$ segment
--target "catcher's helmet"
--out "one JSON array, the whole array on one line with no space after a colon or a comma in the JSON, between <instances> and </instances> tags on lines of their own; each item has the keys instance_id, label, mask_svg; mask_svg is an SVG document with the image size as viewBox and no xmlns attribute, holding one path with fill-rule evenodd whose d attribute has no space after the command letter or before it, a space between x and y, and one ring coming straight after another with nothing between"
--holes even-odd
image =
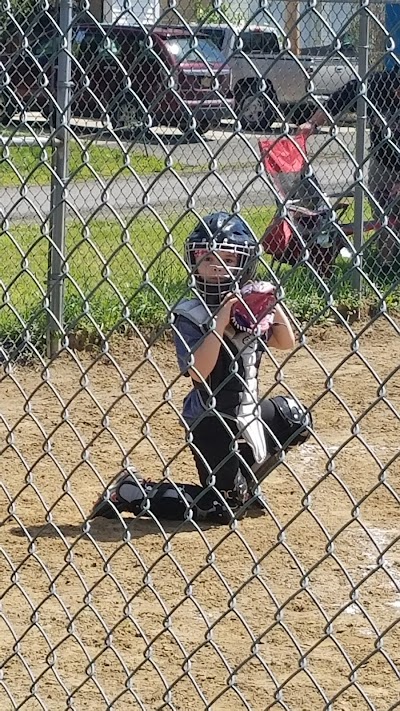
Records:
<instances>
[{"instance_id":1,"label":"catcher's helmet","mask_svg":"<svg viewBox=\"0 0 400 711\"><path fill-rule=\"evenodd\" d=\"M224 212L218 212L206 216L200 221L185 242L185 261L191 273L194 277L197 289L208 304L213 305L219 304L228 292L234 290L235 286L239 288L248 281L254 278L257 267L257 257L262 250L250 228L241 217ZM216 282L208 282L197 273L197 267L199 263L198 253L204 250L207 253L225 250L238 254L237 266L229 268L229 274L225 271L223 276Z\"/></svg>"}]
</instances>

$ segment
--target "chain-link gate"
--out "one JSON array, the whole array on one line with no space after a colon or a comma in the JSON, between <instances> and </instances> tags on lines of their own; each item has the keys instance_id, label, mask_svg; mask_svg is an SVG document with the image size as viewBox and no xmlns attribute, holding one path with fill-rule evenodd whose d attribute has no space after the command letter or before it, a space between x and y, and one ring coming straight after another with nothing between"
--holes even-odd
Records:
<instances>
[{"instance_id":1,"label":"chain-link gate","mask_svg":"<svg viewBox=\"0 0 400 711\"><path fill-rule=\"evenodd\" d=\"M285 709L292 711L390 711L400 705L399 346L399 78L400 5L368 2L198 2L139 2L6 0L1 13L1 291L1 504L0 709ZM204 249L214 228L205 215L227 212L218 228L240 235L224 277L245 265L249 275L270 282L278 304L266 317L266 332L218 331L220 306L207 300L206 276L223 265L224 250ZM224 371L217 381L205 376L194 331L199 330ZM240 410L254 383L253 343L265 362L258 373L260 410ZM181 300L199 296L205 310L188 324ZM254 461L254 441L245 434L261 423L267 433ZM188 372L197 382L195 394L181 406L190 391ZM232 490L221 481L237 471ZM188 402L200 409L188 416Z\"/></svg>"}]
</instances>

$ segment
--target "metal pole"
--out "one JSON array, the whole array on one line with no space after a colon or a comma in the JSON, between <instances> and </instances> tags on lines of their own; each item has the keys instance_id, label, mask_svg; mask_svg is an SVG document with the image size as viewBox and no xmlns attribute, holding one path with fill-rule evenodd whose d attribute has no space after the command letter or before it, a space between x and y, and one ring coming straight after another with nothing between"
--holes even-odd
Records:
<instances>
[{"instance_id":1,"label":"metal pole","mask_svg":"<svg viewBox=\"0 0 400 711\"><path fill-rule=\"evenodd\" d=\"M358 265L353 274L353 285L360 297L362 293L362 258L361 251L364 239L363 235L364 229L364 191L363 186L365 175L365 168L367 121L367 76L369 61L369 16L367 10L370 0L360 0L359 45L359 74L362 81L360 94L357 101L356 142L356 158L357 168L354 204L354 247L359 254Z\"/></svg>"},{"instance_id":2,"label":"metal pole","mask_svg":"<svg viewBox=\"0 0 400 711\"><path fill-rule=\"evenodd\" d=\"M55 158L54 162L56 177L52 178L51 195L51 224L49 248L49 271L48 276L49 312L47 334L47 351L49 357L53 357L60 349L60 339L63 328L64 312L64 278L63 267L65 255L66 211L65 188L69 170L69 133L68 128L70 124L71 70L72 23L73 17L73 0L60 0L58 22L63 38L63 44L58 57L56 79L56 95L58 107L55 119L55 135L58 140L55 146Z\"/></svg>"}]
</instances>

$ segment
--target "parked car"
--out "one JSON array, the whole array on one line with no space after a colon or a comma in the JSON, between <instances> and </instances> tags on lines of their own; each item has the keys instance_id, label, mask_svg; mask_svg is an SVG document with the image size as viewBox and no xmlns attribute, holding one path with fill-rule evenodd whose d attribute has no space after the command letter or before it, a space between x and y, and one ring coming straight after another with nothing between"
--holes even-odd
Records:
<instances>
[{"instance_id":1,"label":"parked car","mask_svg":"<svg viewBox=\"0 0 400 711\"><path fill-rule=\"evenodd\" d=\"M287 108L306 101L309 76L306 62L301 64L287 52L282 50L278 32L273 27L252 25L244 27L237 25L221 24L193 25L194 30L203 33L212 40L226 57L232 70L235 107L244 128L252 130L269 128L277 117L277 107L286 112ZM260 91L260 76L266 81L264 95ZM240 50L238 47L238 36L243 44Z\"/></svg>"},{"instance_id":2,"label":"parked car","mask_svg":"<svg viewBox=\"0 0 400 711\"><path fill-rule=\"evenodd\" d=\"M313 85L313 91L320 101L326 100L332 93L357 76L358 68L358 59L355 46L344 44L339 53L331 46L319 46L302 48L300 57L301 61L306 60Z\"/></svg>"},{"instance_id":3,"label":"parked car","mask_svg":"<svg viewBox=\"0 0 400 711\"><path fill-rule=\"evenodd\" d=\"M207 35L225 55L232 70L235 107L245 128L251 129L268 128L277 119L279 109L287 116L308 112L315 106L310 91L310 78L314 83L313 96L317 96L320 100L350 79L351 70L348 65L331 57L323 60L311 55L304 55L295 58L287 50L283 49L282 38L274 27L253 25L242 27L238 25L220 24L208 25L192 25L194 31ZM266 81L265 91L260 93L260 76ZM238 36L241 40L242 48L238 48Z\"/></svg>"},{"instance_id":4,"label":"parked car","mask_svg":"<svg viewBox=\"0 0 400 711\"><path fill-rule=\"evenodd\" d=\"M199 131L203 132L218 125L223 118L230 117L234 99L231 90L231 73L221 52L206 36L198 36L196 48L190 33L185 28L177 29L158 27L148 31L138 26L88 25L74 27L72 49L72 115L93 118L110 116L114 128L133 130L163 123L187 129L194 115ZM29 111L39 110L48 115L54 109L55 63L61 39L43 35L42 40L31 43L28 49L21 48L3 55L0 59L10 80L6 89L2 92L2 116L10 117L23 106ZM48 87L43 86L44 75L48 81Z\"/></svg>"},{"instance_id":5,"label":"parked car","mask_svg":"<svg viewBox=\"0 0 400 711\"><path fill-rule=\"evenodd\" d=\"M302 55L309 56L326 57L332 54L333 49L331 45L313 45L311 46L301 47L300 54ZM358 56L358 52L357 47L348 40L339 38L341 40L341 44L340 53L346 57L350 57L353 61Z\"/></svg>"}]
</instances>

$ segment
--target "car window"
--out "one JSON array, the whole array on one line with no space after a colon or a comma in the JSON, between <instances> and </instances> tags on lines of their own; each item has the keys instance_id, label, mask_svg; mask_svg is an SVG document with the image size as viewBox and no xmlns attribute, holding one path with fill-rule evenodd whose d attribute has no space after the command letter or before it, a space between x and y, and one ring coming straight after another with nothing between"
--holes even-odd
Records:
<instances>
[{"instance_id":1,"label":"car window","mask_svg":"<svg viewBox=\"0 0 400 711\"><path fill-rule=\"evenodd\" d=\"M122 61L128 54L137 57L144 54L149 51L147 43L147 38L144 32L132 32L126 33L115 30L111 30L109 38L111 44L110 51L117 56Z\"/></svg>"},{"instance_id":2,"label":"car window","mask_svg":"<svg viewBox=\"0 0 400 711\"><path fill-rule=\"evenodd\" d=\"M36 57L42 57L44 56L49 57L56 51L57 45L55 36L50 38L46 37L38 38L33 38L32 45L29 37L29 48L31 53Z\"/></svg>"},{"instance_id":3,"label":"car window","mask_svg":"<svg viewBox=\"0 0 400 711\"><path fill-rule=\"evenodd\" d=\"M73 35L72 40L72 44L71 49L73 56L79 58L81 51L82 46L88 33L84 30L77 29Z\"/></svg>"},{"instance_id":4,"label":"car window","mask_svg":"<svg viewBox=\"0 0 400 711\"><path fill-rule=\"evenodd\" d=\"M73 39L72 48L73 54L79 60L83 59L90 62L94 59L101 59L102 62L113 62L114 58L118 58L122 64L128 56L141 58L149 51L147 46L145 33L135 33L131 32L127 33L122 32L117 29L111 31L105 35L100 31L83 29L79 29Z\"/></svg>"},{"instance_id":5,"label":"car window","mask_svg":"<svg viewBox=\"0 0 400 711\"><path fill-rule=\"evenodd\" d=\"M274 33L270 32L258 31L257 30L241 32L239 36L242 40L243 44L243 52L248 54L256 52L265 54L278 53L280 51L278 38Z\"/></svg>"},{"instance_id":6,"label":"car window","mask_svg":"<svg viewBox=\"0 0 400 711\"><path fill-rule=\"evenodd\" d=\"M23 37L28 40L27 51L37 58L46 57L51 57L57 50L57 35L55 35L54 30L50 35L42 34L37 34L33 31ZM22 47L22 36L15 33L13 37L9 38L7 42L4 42L3 46L0 50L6 54L12 54L20 52Z\"/></svg>"},{"instance_id":7,"label":"car window","mask_svg":"<svg viewBox=\"0 0 400 711\"><path fill-rule=\"evenodd\" d=\"M201 32L207 35L217 47L221 50L223 46L224 40L224 30L217 28L201 28Z\"/></svg>"},{"instance_id":8,"label":"car window","mask_svg":"<svg viewBox=\"0 0 400 711\"><path fill-rule=\"evenodd\" d=\"M123 51L122 43L117 38L113 37L107 36L100 32L83 30L78 30L73 38L72 47L72 51L73 55L80 59L84 58L88 61L99 58L112 61L114 56L119 57Z\"/></svg>"},{"instance_id":9,"label":"car window","mask_svg":"<svg viewBox=\"0 0 400 711\"><path fill-rule=\"evenodd\" d=\"M222 63L226 61L224 57L216 45L208 39L198 37L196 50L193 46L193 38L189 36L177 36L165 40L165 45L169 53L174 57L177 62L200 62L202 57L208 62L215 62Z\"/></svg>"}]
</instances>

